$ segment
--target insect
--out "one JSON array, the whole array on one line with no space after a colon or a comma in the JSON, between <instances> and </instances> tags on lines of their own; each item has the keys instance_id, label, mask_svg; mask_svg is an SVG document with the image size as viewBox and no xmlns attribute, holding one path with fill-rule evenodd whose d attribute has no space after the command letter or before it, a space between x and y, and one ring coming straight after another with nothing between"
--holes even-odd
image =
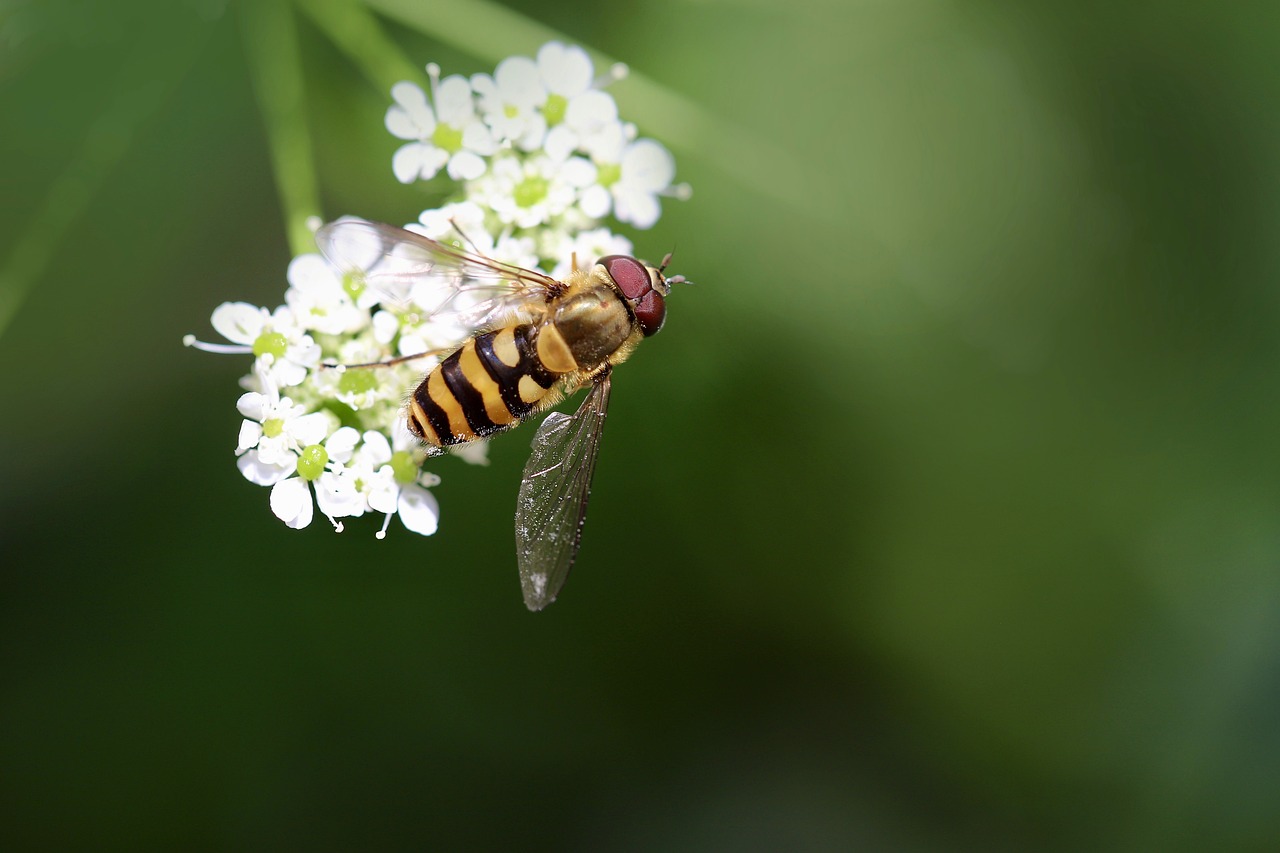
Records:
<instances>
[{"instance_id":1,"label":"insect","mask_svg":"<svg viewBox=\"0 0 1280 853\"><path fill-rule=\"evenodd\" d=\"M387 364L435 354L442 357L409 396L404 411L410 429L433 453L510 429L584 387L590 390L574 414L550 413L537 430L519 488L515 518L517 559L525 605L536 612L555 600L577 555L610 395L612 368L626 360L640 341L662 329L671 284L687 282L683 276L664 276L670 254L656 268L629 256L609 255L585 269L576 266L565 282L394 226L345 218L321 227L315 236L322 252L335 267L393 302L405 302L410 293L434 323L455 324L465 338L457 347L393 360Z\"/></svg>"}]
</instances>

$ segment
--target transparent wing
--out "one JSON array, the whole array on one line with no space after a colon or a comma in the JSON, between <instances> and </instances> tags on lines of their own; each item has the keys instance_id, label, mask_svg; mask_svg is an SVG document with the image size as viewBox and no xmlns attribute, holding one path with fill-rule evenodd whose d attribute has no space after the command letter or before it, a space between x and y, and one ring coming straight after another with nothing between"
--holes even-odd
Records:
<instances>
[{"instance_id":1,"label":"transparent wing","mask_svg":"<svg viewBox=\"0 0 1280 853\"><path fill-rule=\"evenodd\" d=\"M577 554L610 394L610 380L607 375L593 386L588 396L572 416L556 412L548 416L540 426L533 440L533 452L525 468L519 492L515 521L518 566L525 603L530 610L540 610L554 601L565 580Z\"/></svg>"},{"instance_id":2,"label":"transparent wing","mask_svg":"<svg viewBox=\"0 0 1280 853\"><path fill-rule=\"evenodd\" d=\"M485 327L531 301L543 300L564 287L558 281L542 273L499 261L393 226L347 217L322 226L316 233L316 243L329 262L345 275L373 290L381 300L401 308L416 306L425 320L453 323L471 329Z\"/></svg>"}]
</instances>

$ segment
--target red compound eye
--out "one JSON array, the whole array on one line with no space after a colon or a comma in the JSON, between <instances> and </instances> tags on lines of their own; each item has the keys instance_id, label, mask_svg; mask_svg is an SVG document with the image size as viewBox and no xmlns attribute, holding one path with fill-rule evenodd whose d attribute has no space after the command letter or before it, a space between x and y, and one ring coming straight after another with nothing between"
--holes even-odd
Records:
<instances>
[{"instance_id":1,"label":"red compound eye","mask_svg":"<svg viewBox=\"0 0 1280 853\"><path fill-rule=\"evenodd\" d=\"M665 299L660 293L651 289L634 308L635 314L645 336L650 336L659 331L665 320Z\"/></svg>"},{"instance_id":2,"label":"red compound eye","mask_svg":"<svg viewBox=\"0 0 1280 853\"><path fill-rule=\"evenodd\" d=\"M600 259L599 263L603 265L626 298L633 302L641 298L652 286L648 269L633 257L618 255L610 255Z\"/></svg>"}]
</instances>

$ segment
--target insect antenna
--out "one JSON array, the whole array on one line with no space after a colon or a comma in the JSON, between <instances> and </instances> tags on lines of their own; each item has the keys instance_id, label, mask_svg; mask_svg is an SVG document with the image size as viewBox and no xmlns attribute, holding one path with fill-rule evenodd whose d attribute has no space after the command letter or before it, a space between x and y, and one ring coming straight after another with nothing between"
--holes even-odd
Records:
<instances>
[{"instance_id":1,"label":"insect antenna","mask_svg":"<svg viewBox=\"0 0 1280 853\"><path fill-rule=\"evenodd\" d=\"M692 284L694 283L682 275L676 275L662 279L668 284ZM672 260L674 250L665 255L661 264L657 269L661 275Z\"/></svg>"}]
</instances>

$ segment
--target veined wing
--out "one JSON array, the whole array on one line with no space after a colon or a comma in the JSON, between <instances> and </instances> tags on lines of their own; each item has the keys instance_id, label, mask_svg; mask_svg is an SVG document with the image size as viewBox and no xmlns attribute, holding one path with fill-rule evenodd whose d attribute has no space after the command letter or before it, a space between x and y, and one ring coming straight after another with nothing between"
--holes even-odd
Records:
<instances>
[{"instance_id":1,"label":"veined wing","mask_svg":"<svg viewBox=\"0 0 1280 853\"><path fill-rule=\"evenodd\" d=\"M610 395L610 380L607 374L598 380L573 416L556 412L549 415L540 426L533 440L533 451L525 468L519 492L515 522L518 567L526 606L531 610L541 610L555 599L566 579L578 550Z\"/></svg>"},{"instance_id":2,"label":"veined wing","mask_svg":"<svg viewBox=\"0 0 1280 853\"><path fill-rule=\"evenodd\" d=\"M425 320L453 323L474 330L491 324L496 318L559 291L564 286L544 273L495 260L394 226L347 217L322 226L316 233L316 242L324 256L344 275L371 289L384 301L400 309L415 305Z\"/></svg>"}]
</instances>

